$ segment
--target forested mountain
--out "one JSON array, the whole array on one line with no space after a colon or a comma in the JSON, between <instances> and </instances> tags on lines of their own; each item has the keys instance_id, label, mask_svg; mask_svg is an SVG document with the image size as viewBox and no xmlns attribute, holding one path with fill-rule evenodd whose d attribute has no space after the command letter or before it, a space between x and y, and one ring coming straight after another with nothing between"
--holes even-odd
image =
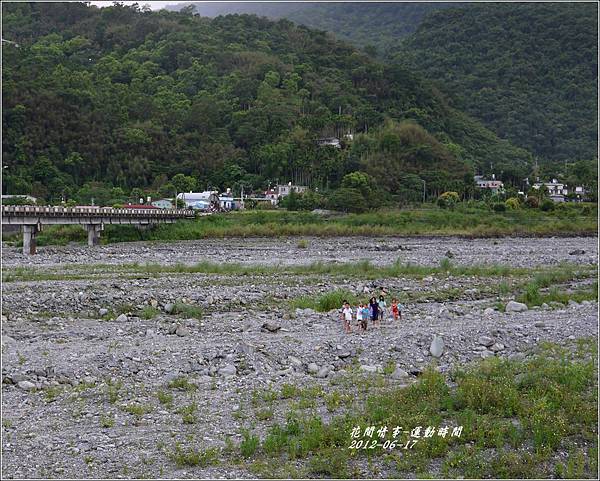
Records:
<instances>
[{"instance_id":1,"label":"forested mountain","mask_svg":"<svg viewBox=\"0 0 600 481\"><path fill-rule=\"evenodd\" d=\"M596 3L512 3L508 4L483 4L434 12L424 19L415 34L403 41L391 55L392 60L423 73L427 78L436 79L440 87L455 100L454 105L479 119L501 137L533 152L541 160L559 162L593 158L597 156L597 84L598 28Z\"/></svg>"},{"instance_id":2,"label":"forested mountain","mask_svg":"<svg viewBox=\"0 0 600 481\"><path fill-rule=\"evenodd\" d=\"M484 3L480 4L416 3L352 3L304 4L235 2L227 3L193 4L201 14L211 16L232 12L249 12L276 18L284 17L298 23L328 31L381 58L402 64L436 82L438 87L454 101L453 105L477 118L499 136L534 153L542 163L555 168L566 161L595 158L597 154L597 54L598 31L596 3Z\"/></svg>"},{"instance_id":3,"label":"forested mountain","mask_svg":"<svg viewBox=\"0 0 600 481\"><path fill-rule=\"evenodd\" d=\"M179 10L187 5L193 5L196 11L202 15L212 17L234 13L245 13L277 19L286 18L298 24L335 33L338 38L348 41L360 48L368 47L370 51L386 52L391 43L397 43L398 39L402 38L416 30L421 20L427 13L457 5L450 3L380 3L374 2L352 3L334 3L324 2L318 3L284 2L271 3L248 2L214 3L184 3L169 8Z\"/></svg>"},{"instance_id":4,"label":"forested mountain","mask_svg":"<svg viewBox=\"0 0 600 481\"><path fill-rule=\"evenodd\" d=\"M327 189L338 187L344 174L358 170L369 172L378 184L394 195L414 184L418 197L423 178L431 195L450 189L459 189L475 165L495 164L508 180L518 181L526 173L531 154L502 140L467 116L448 106L444 97L404 66L379 63L327 33L297 26L285 19L275 22L249 15L234 15L211 19L184 13L157 11L119 5L102 9L74 3L4 3L3 7L3 38L19 44L3 44L3 117L4 189L10 193L26 193L49 198L70 196L89 180L125 189L151 186L158 191L176 173L192 174L199 182L199 186L260 188L271 182L292 180ZM334 135L342 138L343 148L317 146L317 139ZM401 175L413 175L404 185L388 181ZM353 142L343 137L349 132L355 135Z\"/></svg>"}]
</instances>

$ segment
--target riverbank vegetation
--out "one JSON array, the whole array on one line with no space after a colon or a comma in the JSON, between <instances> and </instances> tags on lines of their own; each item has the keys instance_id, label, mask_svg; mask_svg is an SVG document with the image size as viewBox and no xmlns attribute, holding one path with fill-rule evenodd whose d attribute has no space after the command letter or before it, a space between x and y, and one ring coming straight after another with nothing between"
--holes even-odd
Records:
<instances>
[{"instance_id":1,"label":"riverbank vegetation","mask_svg":"<svg viewBox=\"0 0 600 481\"><path fill-rule=\"evenodd\" d=\"M477 238L511 236L578 236L597 235L597 204L562 204L549 211L522 208L497 212L478 205L472 207L467 203L460 203L451 210L434 207L400 210L385 210L356 214L343 214L321 215L312 212L260 211L233 212L225 214L217 214L170 224L159 225L147 230L140 230L133 226L107 225L101 235L101 243L108 243L134 241L176 241L208 238L245 237L314 236L330 237L337 236L459 236ZM44 229L37 237L38 245L65 245L71 242L86 242L86 232L79 226L52 226ZM20 245L20 236L14 234L4 239L14 245Z\"/></svg>"}]
</instances>

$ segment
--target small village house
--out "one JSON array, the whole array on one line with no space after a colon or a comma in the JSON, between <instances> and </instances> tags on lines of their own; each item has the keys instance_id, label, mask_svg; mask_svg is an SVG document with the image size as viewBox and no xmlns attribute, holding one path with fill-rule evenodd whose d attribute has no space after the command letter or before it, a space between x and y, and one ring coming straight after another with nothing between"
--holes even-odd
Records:
<instances>
[{"instance_id":1,"label":"small village house","mask_svg":"<svg viewBox=\"0 0 600 481\"><path fill-rule=\"evenodd\" d=\"M340 148L341 150L341 143L338 137L326 137L325 138L321 138L316 141L318 146L332 146L336 148Z\"/></svg>"},{"instance_id":2,"label":"small village house","mask_svg":"<svg viewBox=\"0 0 600 481\"><path fill-rule=\"evenodd\" d=\"M298 194L304 193L309 188L306 186L293 185L290 181L288 184L277 185L277 194L280 199L288 195L293 191Z\"/></svg>"},{"instance_id":3,"label":"small village house","mask_svg":"<svg viewBox=\"0 0 600 481\"><path fill-rule=\"evenodd\" d=\"M495 179L495 174L492 174L492 179L485 179L484 176L478 175L474 176L475 183L477 184L478 188L490 190L492 193L496 194L504 191L504 187L503 182Z\"/></svg>"},{"instance_id":4,"label":"small village house","mask_svg":"<svg viewBox=\"0 0 600 481\"><path fill-rule=\"evenodd\" d=\"M266 200L269 200L272 205L277 205L278 201L278 196L279 198L277 191L274 189L270 189L263 192L263 195Z\"/></svg>"},{"instance_id":5,"label":"small village house","mask_svg":"<svg viewBox=\"0 0 600 481\"><path fill-rule=\"evenodd\" d=\"M173 201L169 199L160 199L151 202L151 205L158 208L163 209L173 209L174 207Z\"/></svg>"},{"instance_id":6,"label":"small village house","mask_svg":"<svg viewBox=\"0 0 600 481\"><path fill-rule=\"evenodd\" d=\"M215 191L203 191L205 192L194 193L196 192L180 193L177 195L177 199L183 200L187 209L188 208L202 210L208 210L211 206L215 207L220 205L219 193Z\"/></svg>"},{"instance_id":7,"label":"small village house","mask_svg":"<svg viewBox=\"0 0 600 481\"><path fill-rule=\"evenodd\" d=\"M3 195L1 196L2 202L7 201L12 201L17 200L21 202L24 202L29 204L34 205L37 203L37 198L29 195L21 194L23 195L16 194L14 195Z\"/></svg>"},{"instance_id":8,"label":"small village house","mask_svg":"<svg viewBox=\"0 0 600 481\"><path fill-rule=\"evenodd\" d=\"M565 196L569 195L568 189L566 184L560 182L556 179L552 179L552 182L537 182L533 184L532 188L538 190L541 188L546 188L550 199L555 202L565 202Z\"/></svg>"}]
</instances>

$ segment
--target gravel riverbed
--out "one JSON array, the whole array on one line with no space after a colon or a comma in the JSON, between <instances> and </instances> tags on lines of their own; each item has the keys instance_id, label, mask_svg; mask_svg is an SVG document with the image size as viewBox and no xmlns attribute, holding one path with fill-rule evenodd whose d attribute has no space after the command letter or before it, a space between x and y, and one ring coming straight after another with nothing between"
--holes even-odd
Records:
<instances>
[{"instance_id":1,"label":"gravel riverbed","mask_svg":"<svg viewBox=\"0 0 600 481\"><path fill-rule=\"evenodd\" d=\"M371 280L331 275L274 275L147 274L115 269L121 263L193 264L201 261L291 265L315 262L351 262L367 259L380 266L397 261L435 267L448 255L455 265L501 264L516 267L556 267L566 262L586 267L597 263L597 238L512 238L471 240L454 238L308 238L308 248L299 247L297 239L226 239L163 243L135 243L100 246L41 247L37 256L25 257L15 248L4 248L2 258L6 275L21 267L32 267L34 272L71 273L75 264L81 277L68 280L15 280L3 283L2 344L3 476L10 478L141 478L246 478L254 476L243 463L178 468L171 455L177 443L204 449L224 446L227 438L238 444L244 428L251 427L259 435L286 417L289 400L276 404L272 418L257 421L253 393L280 389L285 383L300 386L319 384L327 392L351 365L368 374L383 373L385 367L394 364L396 370L383 374L392 385L408 385L432 364L441 372L490 356L523 358L543 341L565 343L598 335L598 302L587 301L508 312L497 311L499 301L504 306L514 295L499 298L495 288L502 279L441 275ZM419 299L406 305L401 322L384 321L381 327L345 335L336 312L319 313L309 309L291 309L288 302L302 296L316 296L341 288L366 298L382 289ZM196 405L193 422L184 423L180 407ZM591 279L577 279L560 287L569 290L590 284ZM176 389L170 382L184 377L192 387ZM326 418L332 415L317 402L314 412ZM439 335L443 345L439 356L431 342ZM162 402L160 392L172 396L171 402ZM442 292L453 292L447 299L439 298Z\"/></svg>"}]
</instances>

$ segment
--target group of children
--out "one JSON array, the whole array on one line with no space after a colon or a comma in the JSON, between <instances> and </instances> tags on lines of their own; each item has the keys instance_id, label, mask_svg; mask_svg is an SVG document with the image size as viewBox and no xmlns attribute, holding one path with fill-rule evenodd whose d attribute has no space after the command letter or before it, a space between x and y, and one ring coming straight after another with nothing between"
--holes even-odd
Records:
<instances>
[{"instance_id":1,"label":"group of children","mask_svg":"<svg viewBox=\"0 0 600 481\"><path fill-rule=\"evenodd\" d=\"M380 295L378 300L373 296L368 303L360 303L354 311L346 299L343 302L343 306L341 310L341 317L343 321L345 333L352 332L352 321L355 320L359 331L366 331L369 319L376 325L381 326L381 321L386 318L387 306L384 296ZM394 297L390 307L390 318L394 320L402 319L402 310L403 306Z\"/></svg>"}]
</instances>

